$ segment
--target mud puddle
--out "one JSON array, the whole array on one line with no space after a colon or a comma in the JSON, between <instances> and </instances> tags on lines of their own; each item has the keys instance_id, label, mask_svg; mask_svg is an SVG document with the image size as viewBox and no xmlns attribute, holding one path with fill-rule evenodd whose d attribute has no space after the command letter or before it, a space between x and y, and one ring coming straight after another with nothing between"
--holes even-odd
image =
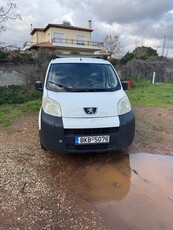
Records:
<instances>
[{"instance_id":1,"label":"mud puddle","mask_svg":"<svg viewBox=\"0 0 173 230\"><path fill-rule=\"evenodd\" d=\"M146 154L142 153L138 154L125 155L119 159L115 159L109 156L109 157L105 159L88 161L87 164L82 166L72 178L75 179L77 188L82 188L84 198L101 213L104 220L110 227L110 229L119 229L117 230L125 229L132 230L141 229L159 230L163 229L168 230L173 230L173 157L171 156Z\"/></svg>"}]
</instances>

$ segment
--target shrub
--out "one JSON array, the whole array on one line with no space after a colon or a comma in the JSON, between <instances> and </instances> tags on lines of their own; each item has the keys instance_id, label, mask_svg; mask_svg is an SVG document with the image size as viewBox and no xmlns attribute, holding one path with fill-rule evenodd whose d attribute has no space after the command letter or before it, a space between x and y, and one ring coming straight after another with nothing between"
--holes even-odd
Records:
<instances>
[{"instance_id":1,"label":"shrub","mask_svg":"<svg viewBox=\"0 0 173 230\"><path fill-rule=\"evenodd\" d=\"M7 87L0 87L0 105L3 104L20 104L29 101L39 98L41 98L41 94L39 92L35 91L34 87L28 85L28 86L11 85Z\"/></svg>"},{"instance_id":2,"label":"shrub","mask_svg":"<svg viewBox=\"0 0 173 230\"><path fill-rule=\"evenodd\" d=\"M1 49L0 50L0 63L2 63L6 62L7 58L8 58L8 54Z\"/></svg>"}]
</instances>

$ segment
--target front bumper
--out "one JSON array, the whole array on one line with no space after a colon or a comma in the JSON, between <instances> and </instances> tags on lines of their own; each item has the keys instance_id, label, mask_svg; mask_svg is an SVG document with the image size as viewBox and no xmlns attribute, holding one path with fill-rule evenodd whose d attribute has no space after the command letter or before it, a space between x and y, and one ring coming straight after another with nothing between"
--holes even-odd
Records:
<instances>
[{"instance_id":1,"label":"front bumper","mask_svg":"<svg viewBox=\"0 0 173 230\"><path fill-rule=\"evenodd\" d=\"M133 141L135 132L135 118L133 110L126 114L119 116L120 123L119 127L100 128L68 129L64 129L63 124L62 118L52 116L47 114L41 109L41 130L39 131L40 135L40 142L42 146L46 149L62 153L78 153L101 152L105 152L117 150L121 150L131 145ZM75 136L93 136L102 135L110 135L110 143L75 145Z\"/></svg>"}]
</instances>

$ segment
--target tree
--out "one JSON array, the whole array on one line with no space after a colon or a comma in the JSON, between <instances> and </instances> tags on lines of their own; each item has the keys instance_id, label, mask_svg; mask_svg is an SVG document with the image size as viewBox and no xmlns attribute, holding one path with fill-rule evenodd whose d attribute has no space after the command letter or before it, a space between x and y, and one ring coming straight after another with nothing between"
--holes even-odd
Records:
<instances>
[{"instance_id":1,"label":"tree","mask_svg":"<svg viewBox=\"0 0 173 230\"><path fill-rule=\"evenodd\" d=\"M124 64L133 59L134 58L134 54L128 51L121 60L122 65L124 62Z\"/></svg>"},{"instance_id":2,"label":"tree","mask_svg":"<svg viewBox=\"0 0 173 230\"><path fill-rule=\"evenodd\" d=\"M20 14L16 13L16 3L14 3L9 0L9 1L6 5L8 6L4 7L6 6L0 6L0 31L5 30L5 25L4 27L3 23L10 19L12 20L19 19L21 20L21 18Z\"/></svg>"},{"instance_id":3,"label":"tree","mask_svg":"<svg viewBox=\"0 0 173 230\"><path fill-rule=\"evenodd\" d=\"M133 54L136 59L143 59L145 60L151 57L155 57L158 56L157 50L154 49L150 47L140 46L142 47L138 47L134 49Z\"/></svg>"},{"instance_id":4,"label":"tree","mask_svg":"<svg viewBox=\"0 0 173 230\"><path fill-rule=\"evenodd\" d=\"M0 63L4 63L8 57L8 53L3 50L0 48Z\"/></svg>"},{"instance_id":5,"label":"tree","mask_svg":"<svg viewBox=\"0 0 173 230\"><path fill-rule=\"evenodd\" d=\"M110 57L119 58L122 56L123 50L120 40L119 36L118 35L114 35L111 34L107 35L106 34L105 41L105 46L106 50L110 53Z\"/></svg>"}]
</instances>

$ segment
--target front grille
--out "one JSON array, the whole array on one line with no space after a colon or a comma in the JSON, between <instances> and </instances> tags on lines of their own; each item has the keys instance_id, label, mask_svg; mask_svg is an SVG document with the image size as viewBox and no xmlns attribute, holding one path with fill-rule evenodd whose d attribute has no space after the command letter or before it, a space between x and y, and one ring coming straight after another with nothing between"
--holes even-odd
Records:
<instances>
[{"instance_id":1,"label":"front grille","mask_svg":"<svg viewBox=\"0 0 173 230\"><path fill-rule=\"evenodd\" d=\"M66 129L64 130L64 134L66 142L67 151L93 151L101 149L104 150L105 148L105 150L109 148L114 148L116 147L117 139L119 128L117 127L113 128L105 128L87 129ZM96 136L99 135L110 135L110 143L105 143L97 144L99 143L94 144L76 145L75 144L75 136Z\"/></svg>"},{"instance_id":2,"label":"front grille","mask_svg":"<svg viewBox=\"0 0 173 230\"><path fill-rule=\"evenodd\" d=\"M116 127L114 128L103 128L87 129L65 129L65 136L76 136L83 135L81 136L90 135L107 135L116 134L118 133L118 129L120 128Z\"/></svg>"}]
</instances>

